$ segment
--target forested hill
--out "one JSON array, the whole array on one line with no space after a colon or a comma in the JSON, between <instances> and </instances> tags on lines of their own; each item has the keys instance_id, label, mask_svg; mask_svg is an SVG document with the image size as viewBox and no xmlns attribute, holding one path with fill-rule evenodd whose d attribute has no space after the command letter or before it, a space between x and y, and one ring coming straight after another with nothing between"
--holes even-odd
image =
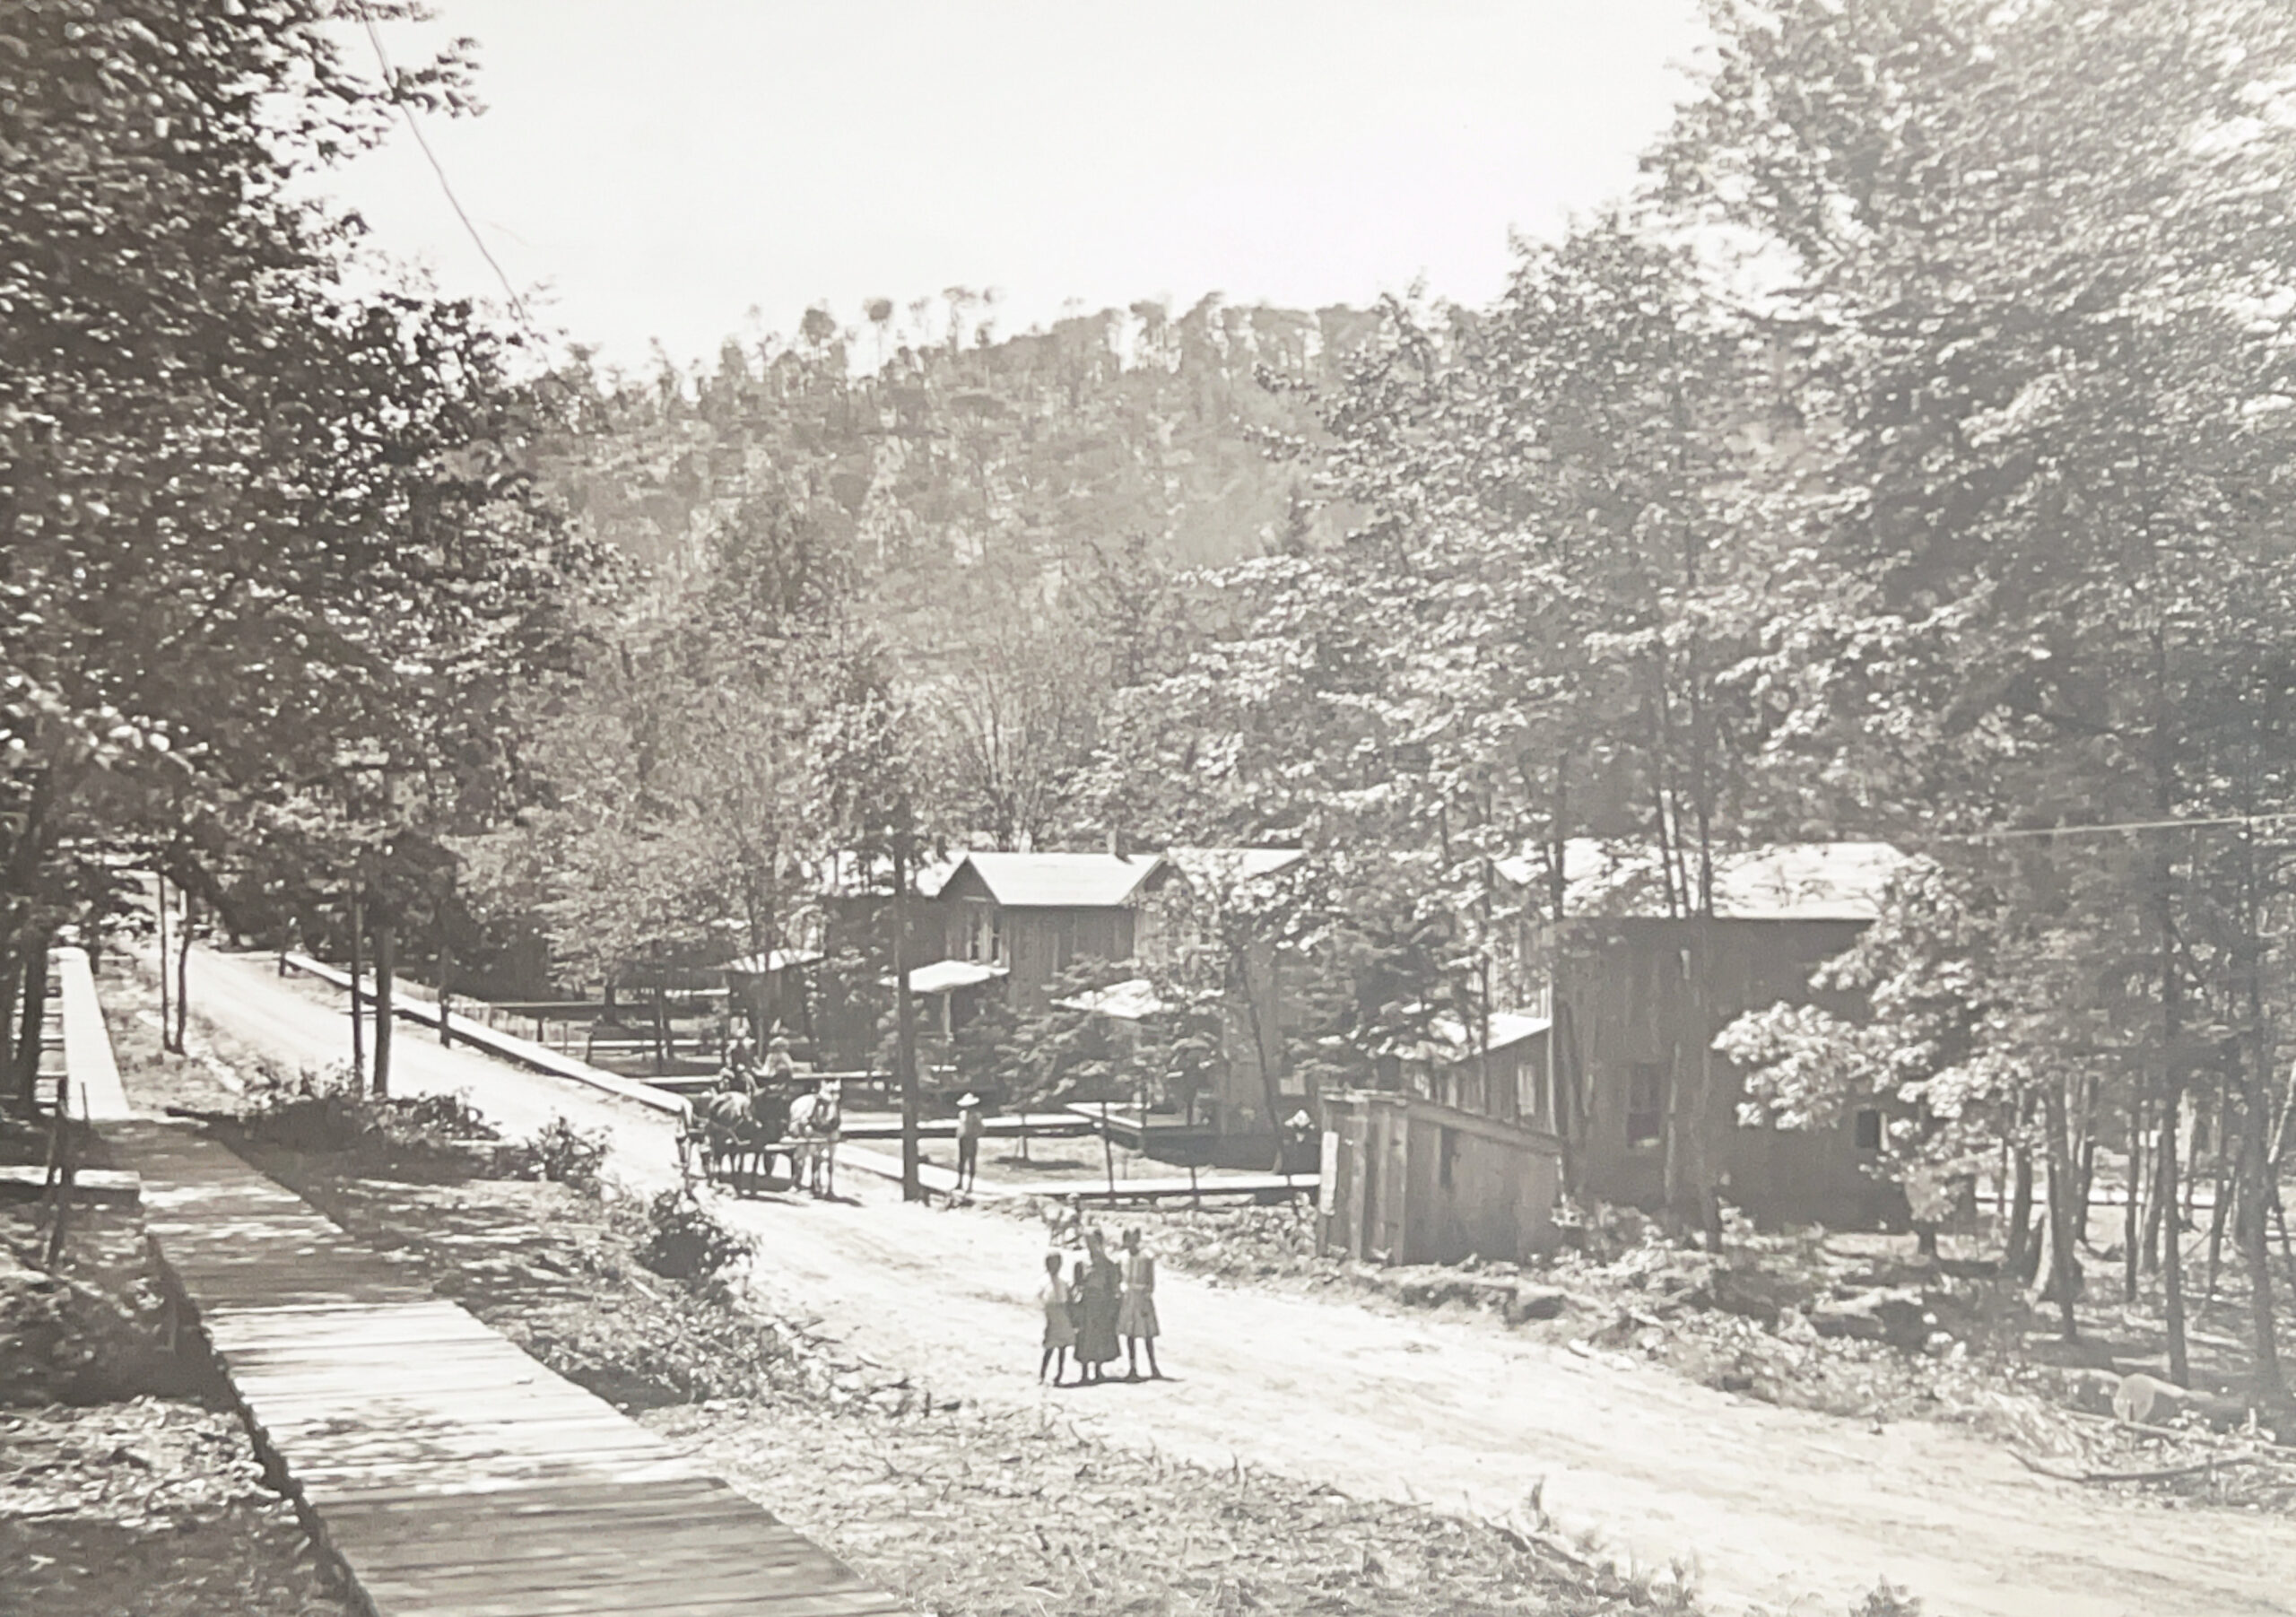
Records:
<instances>
[{"instance_id":1,"label":"forested hill","mask_svg":"<svg viewBox=\"0 0 2296 1617\"><path fill-rule=\"evenodd\" d=\"M913 305L897 326L891 304L878 300L848 327L824 309L810 312L795 341L725 344L718 369L639 383L580 378L594 404L589 430L569 444L556 475L568 502L602 537L646 565L676 575L704 566L728 526L763 520L800 526L812 545L849 557L894 613L946 597L954 575L977 576L1002 591L1055 581L1083 555L1121 540L1162 568L1224 564L1301 543L1318 524L1299 464L1264 452L1265 441L1312 437L1316 422L1302 388L1336 385L1345 359L1378 330L1378 315L1340 307L1310 312L1204 300L1177 317L1151 302L1062 320L1051 328L993 340L965 293Z\"/></svg>"}]
</instances>

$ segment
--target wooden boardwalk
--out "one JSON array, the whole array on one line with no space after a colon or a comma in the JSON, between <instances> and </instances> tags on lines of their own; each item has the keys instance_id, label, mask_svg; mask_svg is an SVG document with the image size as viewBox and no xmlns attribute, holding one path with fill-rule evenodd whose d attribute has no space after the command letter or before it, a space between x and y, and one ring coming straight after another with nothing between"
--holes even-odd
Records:
<instances>
[{"instance_id":1,"label":"wooden boardwalk","mask_svg":"<svg viewBox=\"0 0 2296 1617\"><path fill-rule=\"evenodd\" d=\"M605 1403L553 1373L462 1308L435 1298L399 1265L369 1249L222 1145L186 1127L145 1122L105 1128L117 1156L143 1175L147 1228L179 1301L195 1310L265 1458L376 1617L895 1617L903 1610L822 1550Z\"/></svg>"}]
</instances>

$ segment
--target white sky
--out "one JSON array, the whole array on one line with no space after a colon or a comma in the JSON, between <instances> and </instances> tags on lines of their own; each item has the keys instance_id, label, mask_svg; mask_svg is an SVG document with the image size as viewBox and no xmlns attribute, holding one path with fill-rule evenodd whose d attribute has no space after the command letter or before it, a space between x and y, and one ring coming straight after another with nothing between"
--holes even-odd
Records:
<instances>
[{"instance_id":1,"label":"white sky","mask_svg":"<svg viewBox=\"0 0 2296 1617\"><path fill-rule=\"evenodd\" d=\"M1502 285L1510 229L1544 236L1631 185L1638 152L1661 129L1702 37L1695 0L431 0L439 20L384 32L396 61L457 34L478 39L485 117L424 126L462 201L520 291L542 287L541 317L615 364L642 369L656 338L683 364L714 353L725 336L791 332L806 305L825 301L847 326L873 295L907 303L952 286L998 289L1000 332L1151 296L1187 306L1206 292L1299 307L1366 300L1423 276L1432 292L1479 302ZM366 216L382 249L426 265L448 291L500 291L404 132L338 176L332 188ZM352 35L352 63L372 65L365 38Z\"/></svg>"}]
</instances>

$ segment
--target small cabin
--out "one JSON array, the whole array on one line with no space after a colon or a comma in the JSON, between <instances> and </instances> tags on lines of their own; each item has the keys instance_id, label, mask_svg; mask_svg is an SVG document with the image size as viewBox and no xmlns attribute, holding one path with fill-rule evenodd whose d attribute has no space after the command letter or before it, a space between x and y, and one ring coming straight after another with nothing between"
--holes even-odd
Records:
<instances>
[{"instance_id":1,"label":"small cabin","mask_svg":"<svg viewBox=\"0 0 2296 1617\"><path fill-rule=\"evenodd\" d=\"M1323 1096L1324 1126L1318 1205L1320 1246L1327 1254L1387 1265L1457 1263L1469 1256L1523 1263L1552 1249L1557 1238L1553 1214L1561 1183L1561 1143L1552 1133L1405 1092L1344 1091Z\"/></svg>"}]
</instances>

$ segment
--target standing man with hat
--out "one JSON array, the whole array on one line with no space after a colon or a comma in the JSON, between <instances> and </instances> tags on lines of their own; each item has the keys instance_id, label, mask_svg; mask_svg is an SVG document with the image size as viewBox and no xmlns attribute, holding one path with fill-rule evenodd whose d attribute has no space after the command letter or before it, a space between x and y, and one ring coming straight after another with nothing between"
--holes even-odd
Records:
<instances>
[{"instance_id":1,"label":"standing man with hat","mask_svg":"<svg viewBox=\"0 0 2296 1617\"><path fill-rule=\"evenodd\" d=\"M962 1193L971 1190L976 1180L979 1144L983 1131L980 1098L969 1091L958 1101L957 1143L958 1155L958 1190Z\"/></svg>"}]
</instances>

